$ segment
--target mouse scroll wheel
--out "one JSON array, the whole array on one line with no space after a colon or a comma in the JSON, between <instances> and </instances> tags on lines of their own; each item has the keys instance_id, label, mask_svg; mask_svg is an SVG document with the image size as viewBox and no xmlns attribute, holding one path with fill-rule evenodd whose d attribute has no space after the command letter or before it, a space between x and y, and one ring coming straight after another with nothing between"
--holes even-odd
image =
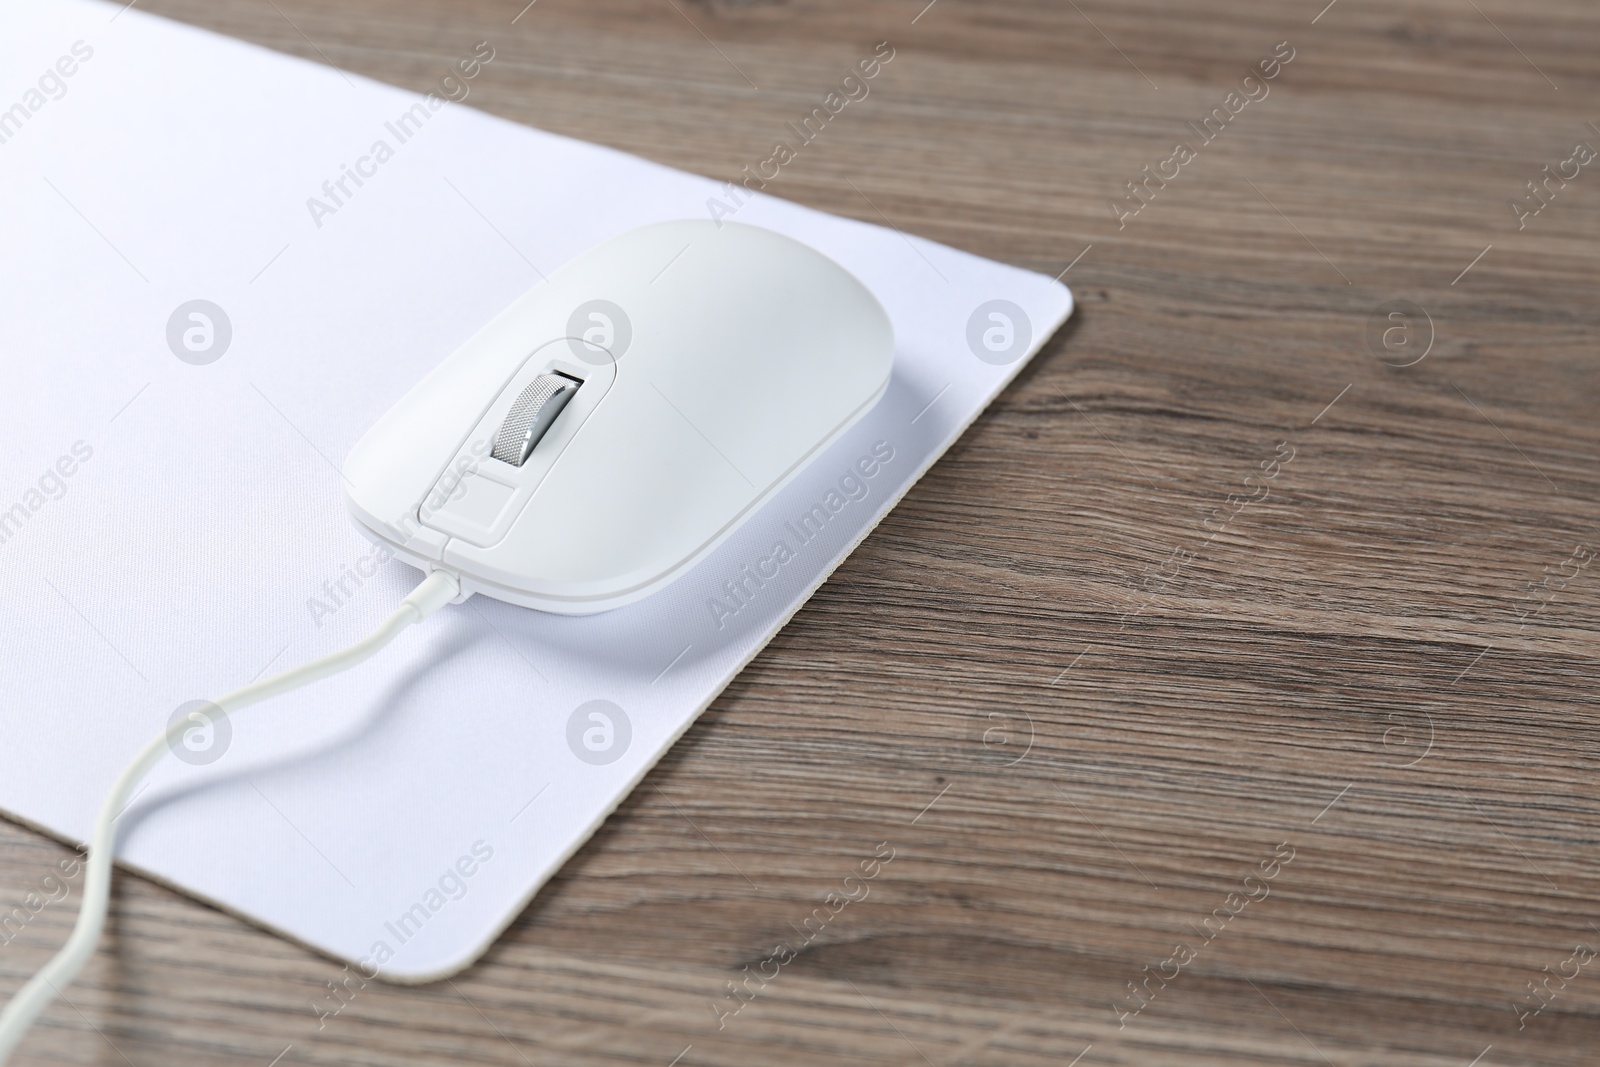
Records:
<instances>
[{"instance_id":1,"label":"mouse scroll wheel","mask_svg":"<svg viewBox=\"0 0 1600 1067\"><path fill-rule=\"evenodd\" d=\"M541 374L526 386L511 407L495 439L491 453L492 457L520 468L562 410L575 394L580 382L559 374Z\"/></svg>"}]
</instances>

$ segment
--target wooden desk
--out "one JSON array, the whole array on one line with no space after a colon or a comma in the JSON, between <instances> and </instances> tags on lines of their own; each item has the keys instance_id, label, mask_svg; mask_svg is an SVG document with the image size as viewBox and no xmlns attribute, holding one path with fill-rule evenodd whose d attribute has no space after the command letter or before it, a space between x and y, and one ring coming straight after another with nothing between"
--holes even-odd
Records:
<instances>
[{"instance_id":1,"label":"wooden desk","mask_svg":"<svg viewBox=\"0 0 1600 1067\"><path fill-rule=\"evenodd\" d=\"M24 1046L23 1064L900 1064L905 1065L1592 1064L1600 1035L1600 968L1574 946L1600 947L1600 719L1593 696L1600 589L1595 350L1600 166L1581 167L1523 227L1507 204L1584 142L1600 149L1599 10L1575 0L1364 2L1183 2L614 0L469 3L145 0L146 9L420 90L483 39L497 50L469 101L493 113L715 176L736 176L884 39L897 57L770 191L1055 275L1065 268L1081 304L1075 318L703 719L477 967L447 985L363 988L321 1027L312 1007L341 967L144 880L119 878L110 935L90 970ZM17 904L66 851L12 824L0 826L0 904ZM884 841L895 858L790 961L767 961ZM71 908L47 910L0 953L5 995L64 938ZM775 975L719 1032L714 1009L746 968ZM1236 109L1226 95L1283 41L1294 58Z\"/></svg>"}]
</instances>

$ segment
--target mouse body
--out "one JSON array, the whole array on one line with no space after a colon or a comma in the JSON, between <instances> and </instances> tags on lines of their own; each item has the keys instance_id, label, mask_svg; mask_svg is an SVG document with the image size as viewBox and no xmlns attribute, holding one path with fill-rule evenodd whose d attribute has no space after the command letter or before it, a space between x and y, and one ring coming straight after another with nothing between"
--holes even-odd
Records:
<instances>
[{"instance_id":1,"label":"mouse body","mask_svg":"<svg viewBox=\"0 0 1600 1067\"><path fill-rule=\"evenodd\" d=\"M359 524L423 571L443 569L461 577L463 591L562 614L588 614L623 606L663 588L716 547L879 400L889 381L895 339L886 312L862 283L835 262L792 238L746 224L692 220L652 224L616 237L579 256L518 298L405 395L353 448L343 468L346 501Z\"/></svg>"}]
</instances>

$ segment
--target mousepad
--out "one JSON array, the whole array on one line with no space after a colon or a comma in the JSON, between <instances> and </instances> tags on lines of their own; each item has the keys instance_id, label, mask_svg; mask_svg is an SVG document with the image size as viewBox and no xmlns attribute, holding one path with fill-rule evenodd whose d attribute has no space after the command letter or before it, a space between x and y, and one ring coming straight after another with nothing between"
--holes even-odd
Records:
<instances>
[{"instance_id":1,"label":"mousepad","mask_svg":"<svg viewBox=\"0 0 1600 1067\"><path fill-rule=\"evenodd\" d=\"M858 276L888 309L898 339L891 384L876 408L686 577L646 601L598 616L558 617L479 598L443 610L358 669L196 732L157 767L120 818L119 862L316 949L398 982L445 976L471 963L1069 315L1073 299L1060 282L878 226L852 221L489 116L459 101L494 62L492 42L465 54L432 94L419 95L115 5L77 0L5 6L0 21L0 203L0 331L7 373L0 399L0 589L8 698L0 708L0 810L69 842L84 838L107 787L134 752L192 703L349 644L391 612L420 576L362 538L344 511L338 469L353 442L415 382L530 284L598 242L653 220L718 217L769 227L816 247Z\"/></svg>"}]
</instances>

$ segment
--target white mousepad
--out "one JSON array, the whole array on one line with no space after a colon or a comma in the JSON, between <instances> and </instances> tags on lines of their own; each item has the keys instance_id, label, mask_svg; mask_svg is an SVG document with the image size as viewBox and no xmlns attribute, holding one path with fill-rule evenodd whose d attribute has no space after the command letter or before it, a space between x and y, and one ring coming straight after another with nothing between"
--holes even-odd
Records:
<instances>
[{"instance_id":1,"label":"white mousepad","mask_svg":"<svg viewBox=\"0 0 1600 1067\"><path fill-rule=\"evenodd\" d=\"M112 778L180 707L349 644L394 609L419 574L378 558L344 512L337 467L374 419L513 297L581 251L646 222L723 213L804 240L855 273L888 308L898 341L890 389L872 413L690 574L643 603L595 617L557 617L478 598L442 611L357 670L247 711L157 768L120 821L124 864L322 951L404 982L445 976L474 961L695 719L1070 314L1071 294L1056 281L929 242L762 196L733 205L723 184L113 5L55 0L0 10L0 70L8 71L0 122L0 341L7 387L0 391L0 639L9 685L0 712L0 809L66 840L83 840ZM478 57L477 78L493 77L494 59Z\"/></svg>"}]
</instances>

